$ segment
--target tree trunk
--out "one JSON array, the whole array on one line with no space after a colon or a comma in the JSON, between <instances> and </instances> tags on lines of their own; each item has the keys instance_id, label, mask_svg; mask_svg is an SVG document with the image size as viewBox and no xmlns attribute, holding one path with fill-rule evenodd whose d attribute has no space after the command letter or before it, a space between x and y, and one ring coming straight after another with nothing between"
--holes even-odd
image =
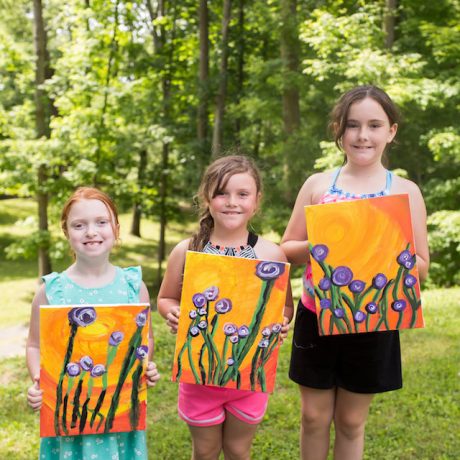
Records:
<instances>
[{"instance_id":1,"label":"tree trunk","mask_svg":"<svg viewBox=\"0 0 460 460\"><path fill-rule=\"evenodd\" d=\"M237 56L237 71L236 104L238 105L240 101L243 94L244 86L244 66L245 38L244 29L245 19L244 10L245 4L245 0L239 0L238 13L238 40L237 47L238 51ZM237 142L239 146L240 143L241 121L241 117L238 113L235 123L235 127Z\"/></svg>"},{"instance_id":2,"label":"tree trunk","mask_svg":"<svg viewBox=\"0 0 460 460\"><path fill-rule=\"evenodd\" d=\"M200 46L199 69L198 96L199 100L198 104L197 121L197 135L198 145L201 152L207 152L208 120L209 84L208 80L209 76L209 47L208 24L208 9L207 0L200 0L199 13L199 40Z\"/></svg>"},{"instance_id":3,"label":"tree trunk","mask_svg":"<svg viewBox=\"0 0 460 460\"><path fill-rule=\"evenodd\" d=\"M395 37L395 22L396 16L397 0L385 0L385 9L384 22L383 26L385 34L385 46L387 49L391 49L394 43Z\"/></svg>"},{"instance_id":4,"label":"tree trunk","mask_svg":"<svg viewBox=\"0 0 460 460\"><path fill-rule=\"evenodd\" d=\"M49 67L48 60L46 31L44 25L42 4L41 0L33 0L34 22L34 35L36 58L35 81L35 113L36 133L37 139L44 137L49 138L50 134L49 120L50 108L50 102L43 87ZM48 193L46 189L47 169L46 163L43 163L38 166L37 177L37 199L39 232L47 235L48 229ZM47 242L40 240L38 251L38 265L39 277L50 273L52 269Z\"/></svg>"},{"instance_id":5,"label":"tree trunk","mask_svg":"<svg viewBox=\"0 0 460 460\"><path fill-rule=\"evenodd\" d=\"M281 15L280 46L283 71L283 88L282 92L283 118L284 131L285 135L284 150L284 166L285 196L288 202L292 201L294 190L296 186L295 176L296 162L298 155L295 139L297 131L300 125L300 116L299 93L296 78L298 74L299 52L299 44L297 24L297 4L296 0L281 0Z\"/></svg>"},{"instance_id":6,"label":"tree trunk","mask_svg":"<svg viewBox=\"0 0 460 460\"><path fill-rule=\"evenodd\" d=\"M212 145L212 154L215 158L221 153L223 142L223 120L225 109L225 103L227 83L227 75L228 71L227 67L228 59L228 44L229 26L231 15L231 0L224 0L222 30L222 51L220 65L218 94L217 92Z\"/></svg>"},{"instance_id":7,"label":"tree trunk","mask_svg":"<svg viewBox=\"0 0 460 460\"><path fill-rule=\"evenodd\" d=\"M144 149L140 151L139 157L138 176L138 183L141 193L134 199L133 208L133 213L131 229L130 233L134 236L141 237L140 229L142 212L141 207L141 195L145 180L145 173L147 165L147 151L148 150Z\"/></svg>"}]
</instances>

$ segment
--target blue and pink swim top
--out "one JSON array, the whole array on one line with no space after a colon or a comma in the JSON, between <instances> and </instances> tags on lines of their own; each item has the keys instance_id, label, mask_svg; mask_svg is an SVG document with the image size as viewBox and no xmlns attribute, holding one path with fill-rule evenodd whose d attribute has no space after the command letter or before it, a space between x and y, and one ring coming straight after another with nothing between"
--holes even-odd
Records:
<instances>
[{"instance_id":1,"label":"blue and pink swim top","mask_svg":"<svg viewBox=\"0 0 460 460\"><path fill-rule=\"evenodd\" d=\"M336 202L379 197L389 195L393 178L393 173L387 169L386 174L386 179L385 188L379 192L366 194L356 194L344 191L336 186L337 181L342 168L340 167L332 173L332 182L329 188L322 196L318 204L332 203ZM301 299L304 306L315 313L314 286L312 280L312 273L311 264L307 263L306 268L302 277L302 294Z\"/></svg>"}]
</instances>

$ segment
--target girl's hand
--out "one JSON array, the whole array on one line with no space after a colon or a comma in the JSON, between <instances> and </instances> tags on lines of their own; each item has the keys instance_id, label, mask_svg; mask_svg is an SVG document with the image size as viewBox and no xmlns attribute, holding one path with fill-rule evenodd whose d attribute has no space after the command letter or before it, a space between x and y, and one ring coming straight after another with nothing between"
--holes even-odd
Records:
<instances>
[{"instance_id":1,"label":"girl's hand","mask_svg":"<svg viewBox=\"0 0 460 460\"><path fill-rule=\"evenodd\" d=\"M288 335L288 332L290 328L289 321L290 323L289 317L288 319L285 315L283 322L280 335L280 344L283 344Z\"/></svg>"},{"instance_id":2,"label":"girl's hand","mask_svg":"<svg viewBox=\"0 0 460 460\"><path fill-rule=\"evenodd\" d=\"M146 371L147 381L147 387L151 387L155 386L157 382L160 378L160 374L158 371L155 363L151 361L149 361L147 365Z\"/></svg>"},{"instance_id":3,"label":"girl's hand","mask_svg":"<svg viewBox=\"0 0 460 460\"><path fill-rule=\"evenodd\" d=\"M43 399L43 390L40 389L39 384L39 376L34 376L34 384L28 389L27 396L27 400L30 407L35 411L39 410L41 408Z\"/></svg>"},{"instance_id":4,"label":"girl's hand","mask_svg":"<svg viewBox=\"0 0 460 460\"><path fill-rule=\"evenodd\" d=\"M171 307L170 311L167 313L166 318L166 324L170 327L170 331L172 334L176 334L177 332L179 320L180 313L180 309L179 306L174 306L176 307Z\"/></svg>"}]
</instances>

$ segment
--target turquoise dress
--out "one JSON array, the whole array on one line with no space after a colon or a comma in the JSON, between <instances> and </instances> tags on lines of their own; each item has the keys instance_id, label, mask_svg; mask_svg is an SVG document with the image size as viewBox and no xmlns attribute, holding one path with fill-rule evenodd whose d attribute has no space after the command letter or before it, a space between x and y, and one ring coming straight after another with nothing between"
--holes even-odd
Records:
<instances>
[{"instance_id":1,"label":"turquoise dress","mask_svg":"<svg viewBox=\"0 0 460 460\"><path fill-rule=\"evenodd\" d=\"M39 460L147 460L146 434L144 430L124 433L114 433L56 437L41 438ZM90 304L133 303L139 302L139 295L142 279L141 267L130 267L123 269L116 267L116 276L110 284L100 288L83 288L72 281L65 273L52 273L43 277L45 284L46 296L50 305L73 304Z\"/></svg>"}]
</instances>

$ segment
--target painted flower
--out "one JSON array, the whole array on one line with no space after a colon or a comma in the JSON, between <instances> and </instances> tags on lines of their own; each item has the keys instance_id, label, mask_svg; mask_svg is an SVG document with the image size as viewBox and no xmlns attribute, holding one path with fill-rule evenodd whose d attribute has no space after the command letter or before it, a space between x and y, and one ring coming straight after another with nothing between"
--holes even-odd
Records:
<instances>
[{"instance_id":1,"label":"painted flower","mask_svg":"<svg viewBox=\"0 0 460 460\"><path fill-rule=\"evenodd\" d=\"M198 309L198 314L201 316L203 316L207 314L207 310L206 307L205 307Z\"/></svg>"},{"instance_id":2,"label":"painted flower","mask_svg":"<svg viewBox=\"0 0 460 460\"><path fill-rule=\"evenodd\" d=\"M117 346L120 344L124 337L124 333L120 331L114 331L111 335L109 339L109 345L113 346Z\"/></svg>"},{"instance_id":3,"label":"painted flower","mask_svg":"<svg viewBox=\"0 0 460 460\"><path fill-rule=\"evenodd\" d=\"M211 286L204 291L203 294L208 301L213 301L217 299L219 292L219 291L218 287L214 286Z\"/></svg>"},{"instance_id":4,"label":"painted flower","mask_svg":"<svg viewBox=\"0 0 460 460\"><path fill-rule=\"evenodd\" d=\"M375 275L372 281L372 284L374 288L379 290L383 288L386 284L387 282L387 278L383 273L379 273Z\"/></svg>"},{"instance_id":5,"label":"painted flower","mask_svg":"<svg viewBox=\"0 0 460 460\"><path fill-rule=\"evenodd\" d=\"M331 282L330 278L326 277L324 277L319 281L318 285L321 290L325 291L329 290L331 286Z\"/></svg>"},{"instance_id":6,"label":"painted flower","mask_svg":"<svg viewBox=\"0 0 460 460\"><path fill-rule=\"evenodd\" d=\"M227 298L223 298L218 301L217 301L215 305L215 309L216 313L220 314L224 314L229 312L232 308L232 303L230 299Z\"/></svg>"},{"instance_id":7,"label":"painted flower","mask_svg":"<svg viewBox=\"0 0 460 460\"><path fill-rule=\"evenodd\" d=\"M342 318L346 315L345 314L344 310L337 308L338 309L334 309L333 312L334 316L338 318Z\"/></svg>"},{"instance_id":8,"label":"painted flower","mask_svg":"<svg viewBox=\"0 0 460 460\"><path fill-rule=\"evenodd\" d=\"M195 319L197 316L197 312L196 310L192 310L191 312L190 310L189 316L191 319Z\"/></svg>"},{"instance_id":9,"label":"painted flower","mask_svg":"<svg viewBox=\"0 0 460 460\"><path fill-rule=\"evenodd\" d=\"M399 312L400 312L404 311L407 305L406 301L403 299L399 299L392 302L391 307L394 311Z\"/></svg>"},{"instance_id":10,"label":"painted flower","mask_svg":"<svg viewBox=\"0 0 460 460\"><path fill-rule=\"evenodd\" d=\"M66 371L67 373L70 377L74 377L79 375L81 371L79 364L73 362L69 362L66 367Z\"/></svg>"},{"instance_id":11,"label":"painted flower","mask_svg":"<svg viewBox=\"0 0 460 460\"><path fill-rule=\"evenodd\" d=\"M239 340L239 339L238 335L231 335L229 338L230 342L234 344L238 342Z\"/></svg>"},{"instance_id":12,"label":"painted flower","mask_svg":"<svg viewBox=\"0 0 460 460\"><path fill-rule=\"evenodd\" d=\"M203 330L206 329L208 325L206 321L203 320L198 323L198 328Z\"/></svg>"},{"instance_id":13,"label":"painted flower","mask_svg":"<svg viewBox=\"0 0 460 460\"><path fill-rule=\"evenodd\" d=\"M282 263L272 262L268 262L264 261L258 263L256 267L256 274L260 279L268 281L268 280L272 280L277 278L283 274L285 270L285 265Z\"/></svg>"},{"instance_id":14,"label":"painted flower","mask_svg":"<svg viewBox=\"0 0 460 460\"><path fill-rule=\"evenodd\" d=\"M327 246L323 244L320 244L313 246L310 252L312 257L318 262L322 261L327 257L329 250Z\"/></svg>"},{"instance_id":15,"label":"painted flower","mask_svg":"<svg viewBox=\"0 0 460 460\"><path fill-rule=\"evenodd\" d=\"M278 334L280 331L281 333L282 325L278 323L275 323L272 327L272 331L274 334Z\"/></svg>"},{"instance_id":16,"label":"painted flower","mask_svg":"<svg viewBox=\"0 0 460 460\"><path fill-rule=\"evenodd\" d=\"M332 282L337 286L345 286L349 284L352 280L353 278L353 274L350 268L349 268L345 266L337 266L339 267L335 268L332 274Z\"/></svg>"},{"instance_id":17,"label":"painted flower","mask_svg":"<svg viewBox=\"0 0 460 460\"><path fill-rule=\"evenodd\" d=\"M416 277L410 274L407 274L404 279L404 285L409 288L414 286L417 282L417 281Z\"/></svg>"},{"instance_id":18,"label":"painted flower","mask_svg":"<svg viewBox=\"0 0 460 460\"><path fill-rule=\"evenodd\" d=\"M227 336L237 333L238 329L237 326L233 323L225 323L223 327L224 334Z\"/></svg>"},{"instance_id":19,"label":"painted flower","mask_svg":"<svg viewBox=\"0 0 460 460\"><path fill-rule=\"evenodd\" d=\"M330 299L325 298L320 300L320 307L323 309L327 309L331 307L332 303Z\"/></svg>"},{"instance_id":20,"label":"painted flower","mask_svg":"<svg viewBox=\"0 0 460 460\"><path fill-rule=\"evenodd\" d=\"M365 309L369 314L373 314L377 313L378 309L378 307L376 303L374 302L370 302L366 304Z\"/></svg>"},{"instance_id":21,"label":"painted flower","mask_svg":"<svg viewBox=\"0 0 460 460\"><path fill-rule=\"evenodd\" d=\"M364 321L366 318L366 314L360 310L359 310L355 312L353 316L356 323L360 323Z\"/></svg>"},{"instance_id":22,"label":"painted flower","mask_svg":"<svg viewBox=\"0 0 460 460\"><path fill-rule=\"evenodd\" d=\"M197 337L195 336L199 335L200 331L198 328L199 327L193 326L190 330L190 335L193 337Z\"/></svg>"},{"instance_id":23,"label":"painted flower","mask_svg":"<svg viewBox=\"0 0 460 460\"><path fill-rule=\"evenodd\" d=\"M351 292L355 293L359 293L363 291L365 287L365 282L364 282L360 280L353 280L348 286Z\"/></svg>"},{"instance_id":24,"label":"painted flower","mask_svg":"<svg viewBox=\"0 0 460 460\"><path fill-rule=\"evenodd\" d=\"M148 346L144 345L142 345L136 348L136 357L141 360L142 360L148 357Z\"/></svg>"},{"instance_id":25,"label":"painted flower","mask_svg":"<svg viewBox=\"0 0 460 460\"><path fill-rule=\"evenodd\" d=\"M262 336L267 337L269 337L271 334L271 329L268 327L264 327L266 328L263 328L261 332Z\"/></svg>"},{"instance_id":26,"label":"painted flower","mask_svg":"<svg viewBox=\"0 0 460 460\"><path fill-rule=\"evenodd\" d=\"M93 361L91 357L86 355L87 356L83 356L80 360L79 363L81 367L84 371L89 371L92 369L93 365Z\"/></svg>"},{"instance_id":27,"label":"painted flower","mask_svg":"<svg viewBox=\"0 0 460 460\"><path fill-rule=\"evenodd\" d=\"M136 324L138 327L142 327L146 324L148 316L148 309L146 309L141 312L137 314L135 320Z\"/></svg>"},{"instance_id":28,"label":"painted flower","mask_svg":"<svg viewBox=\"0 0 460 460\"><path fill-rule=\"evenodd\" d=\"M96 364L91 370L91 377L99 377L103 375L106 371L105 366L102 364Z\"/></svg>"},{"instance_id":29,"label":"painted flower","mask_svg":"<svg viewBox=\"0 0 460 460\"><path fill-rule=\"evenodd\" d=\"M234 359L230 358L228 358L227 361L227 365L231 366L234 365Z\"/></svg>"},{"instance_id":30,"label":"painted flower","mask_svg":"<svg viewBox=\"0 0 460 460\"><path fill-rule=\"evenodd\" d=\"M397 258L397 262L402 266L403 266L407 269L412 269L415 263L415 257L407 250L405 250L401 252Z\"/></svg>"},{"instance_id":31,"label":"painted flower","mask_svg":"<svg viewBox=\"0 0 460 460\"><path fill-rule=\"evenodd\" d=\"M196 308L202 308L205 304L206 306L206 297L201 293L197 293L192 296L192 301Z\"/></svg>"},{"instance_id":32,"label":"painted flower","mask_svg":"<svg viewBox=\"0 0 460 460\"><path fill-rule=\"evenodd\" d=\"M96 319L96 310L92 307L79 307L77 308L73 308L69 311L68 316L69 322L74 325L78 326L85 327L93 323Z\"/></svg>"},{"instance_id":33,"label":"painted flower","mask_svg":"<svg viewBox=\"0 0 460 460\"><path fill-rule=\"evenodd\" d=\"M245 325L243 325L238 328L238 336L241 338L246 338L249 334L249 328Z\"/></svg>"},{"instance_id":34,"label":"painted flower","mask_svg":"<svg viewBox=\"0 0 460 460\"><path fill-rule=\"evenodd\" d=\"M263 339L259 342L258 347L263 348L267 348L269 345L269 340L267 339Z\"/></svg>"}]
</instances>

